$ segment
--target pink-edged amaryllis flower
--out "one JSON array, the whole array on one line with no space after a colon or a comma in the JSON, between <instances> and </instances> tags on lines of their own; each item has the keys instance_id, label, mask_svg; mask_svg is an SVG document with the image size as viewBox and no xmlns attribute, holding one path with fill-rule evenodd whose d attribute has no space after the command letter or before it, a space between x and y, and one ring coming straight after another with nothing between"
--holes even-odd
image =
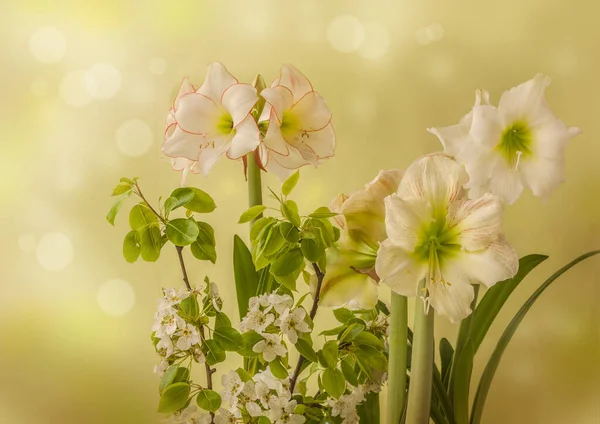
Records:
<instances>
[{"instance_id":1,"label":"pink-edged amaryllis flower","mask_svg":"<svg viewBox=\"0 0 600 424\"><path fill-rule=\"evenodd\" d=\"M170 158L184 158L176 161L175 167L182 169L194 169L206 176L221 156L225 155L231 159L238 159L255 150L260 143L259 128L250 113L258 99L256 89L248 84L240 84L221 63L216 62L209 65L205 81L199 89L192 91L193 87L185 80L171 111L172 121L168 123L162 150Z\"/></svg>"},{"instance_id":2,"label":"pink-edged amaryllis flower","mask_svg":"<svg viewBox=\"0 0 600 424\"><path fill-rule=\"evenodd\" d=\"M267 102L259 119L259 125L264 132L263 142L259 151L259 155L263 166L266 170L275 174L283 180L289 176L293 170L306 165L316 166L322 161L334 155L336 142L335 135L331 121L331 114L324 99L315 91L307 78L297 69L291 65L283 65L279 76L270 87L262 90L261 95Z\"/></svg>"}]
</instances>

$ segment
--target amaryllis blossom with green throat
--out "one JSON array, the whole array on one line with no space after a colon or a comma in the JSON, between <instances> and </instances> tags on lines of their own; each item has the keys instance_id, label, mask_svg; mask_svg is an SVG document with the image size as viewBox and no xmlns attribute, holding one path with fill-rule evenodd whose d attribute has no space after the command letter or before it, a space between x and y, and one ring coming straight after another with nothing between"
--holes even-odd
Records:
<instances>
[{"instance_id":1,"label":"amaryllis blossom with green throat","mask_svg":"<svg viewBox=\"0 0 600 424\"><path fill-rule=\"evenodd\" d=\"M335 219L342 232L337 251L329 252L327 271L322 285L320 306L339 307L346 305L352 308L373 308L378 299L378 284L374 269L379 243L386 239L384 198L395 192L402 177L402 171L395 169L384 171L380 171L376 178L366 185L364 189L356 192L349 196L342 194L335 198L330 205L331 211L339 213Z\"/></svg>"},{"instance_id":2,"label":"amaryllis blossom with green throat","mask_svg":"<svg viewBox=\"0 0 600 424\"><path fill-rule=\"evenodd\" d=\"M518 255L504 238L502 230L502 215L503 209L501 199L489 193L476 199L468 200L463 186L469 178L462 167L450 157L442 154L433 154L419 159L408 168L398 187L397 193L385 198L385 220L388 239L381 243L376 259L376 271L382 282L401 295L423 298L426 308L432 307L440 314L446 316L453 322L459 322L471 313L470 305L474 297L473 284L483 284L489 288L499 281L513 277L518 269ZM419 292L418 287L424 278L425 286Z\"/></svg>"},{"instance_id":3,"label":"amaryllis blossom with green throat","mask_svg":"<svg viewBox=\"0 0 600 424\"><path fill-rule=\"evenodd\" d=\"M453 156L466 167L470 177L466 187L470 189L470 197L474 198L488 192L498 195L509 204L515 202L525 187L529 187L534 195L545 198L565 179L565 150L567 142L573 137L581 133L579 128L567 126L552 113L545 99L545 89L551 83L548 77L538 74L532 79L505 92L501 97L498 107L491 106L487 92L478 93L476 103L471 112L464 117L458 125L441 128L435 128L428 130L437 135L444 146L444 151Z\"/></svg>"}]
</instances>

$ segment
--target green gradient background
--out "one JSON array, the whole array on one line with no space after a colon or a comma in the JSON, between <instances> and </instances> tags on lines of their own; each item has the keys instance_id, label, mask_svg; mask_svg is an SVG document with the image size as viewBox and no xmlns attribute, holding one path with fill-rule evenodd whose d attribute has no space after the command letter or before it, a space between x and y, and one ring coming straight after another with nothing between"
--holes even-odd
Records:
<instances>
[{"instance_id":1,"label":"green gradient background","mask_svg":"<svg viewBox=\"0 0 600 424\"><path fill-rule=\"evenodd\" d=\"M552 256L518 288L493 327L476 360L474 375L478 377L502 329L530 293L554 270L577 255L600 246L600 118L600 55L599 7L591 0L423 1L175 1L20 1L0 3L1 85L0 221L2 228L0 295L0 424L85 423L156 423L157 379L151 370L156 360L148 336L160 287L180 285L175 249L167 249L158 263L129 265L121 258L120 245L127 228L125 216L119 216L114 229L103 219L112 201L108 196L120 176L139 176L150 200L175 189L179 180L159 151L166 113L180 80L185 75L200 84L208 62L220 60L241 80L250 81L258 71L272 81L282 61L293 63L306 74L331 107L338 139L337 156L318 169L305 168L295 196L305 211L327 203L336 193L357 190L381 169L406 166L417 157L440 148L426 127L454 124L472 106L475 88L488 88L495 103L502 91L542 72L554 78L547 97L559 118L584 130L567 148L567 179L545 203L527 193L506 212L506 234L520 254L543 253ZM600 261L592 258L558 281L529 313L504 356L488 399L484 423L597 424L600 420L599 339ZM190 274L197 282L207 273L220 284L228 313L237 314L230 263L233 233L246 234L247 227L234 225L247 203L241 164L222 160L207 179L192 175L189 181L213 194L219 210L206 218L216 229L219 259L216 266L190 261ZM109 62L122 73L122 89L113 97L77 109L66 105L59 95L59 84L67 71L90 68L96 62ZM388 29L391 43L386 54L377 60L335 50L327 40L328 23L340 14L353 14L364 23L377 22ZM74 248L73 261L62 271L47 271L38 262L34 245L18 244L23 238L37 241L55 231L69 236ZM100 285L114 277L130 282L135 292L135 305L127 315L117 318L106 315L96 302ZM59 28L67 38L66 56L58 63L36 62L28 47L31 34L45 24ZM154 144L138 159L123 155L114 141L117 127L130 119L143 119L154 133ZM445 30L442 40L423 46L414 39L418 29L438 22ZM439 318L436 333L454 340L457 327ZM168 66L162 76L149 72L149 62L153 57L162 57ZM266 183L278 188L278 182L269 175ZM30 86L46 87L34 94Z\"/></svg>"}]
</instances>

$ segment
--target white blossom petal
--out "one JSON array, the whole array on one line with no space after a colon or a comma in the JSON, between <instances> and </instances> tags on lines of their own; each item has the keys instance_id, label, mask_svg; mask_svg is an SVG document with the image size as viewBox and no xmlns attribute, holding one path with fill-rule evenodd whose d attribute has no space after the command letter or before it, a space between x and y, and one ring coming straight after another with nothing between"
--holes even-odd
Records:
<instances>
[{"instance_id":1,"label":"white blossom petal","mask_svg":"<svg viewBox=\"0 0 600 424\"><path fill-rule=\"evenodd\" d=\"M412 297L416 296L419 282L424 278L427 270L427 264L421 264L417 263L410 256L407 251L402 248L395 246L389 239L380 244L375 267L377 274L381 279L380 283L387 285L395 292L405 296Z\"/></svg>"},{"instance_id":2,"label":"white blossom petal","mask_svg":"<svg viewBox=\"0 0 600 424\"><path fill-rule=\"evenodd\" d=\"M331 122L331 114L323 98L317 93L313 91L308 93L296 102L288 112L292 117L291 127L298 131L317 131L324 128ZM281 125L284 126L286 121L286 117L284 112L284 118Z\"/></svg>"},{"instance_id":3,"label":"white blossom petal","mask_svg":"<svg viewBox=\"0 0 600 424\"><path fill-rule=\"evenodd\" d=\"M235 133L231 141L231 145L228 151L227 156L231 159L237 159L255 150L260 143L259 130L254 119L251 115L247 115L246 118L235 127Z\"/></svg>"},{"instance_id":4,"label":"white blossom petal","mask_svg":"<svg viewBox=\"0 0 600 424\"><path fill-rule=\"evenodd\" d=\"M186 132L200 135L215 132L219 121L223 114L223 112L212 99L197 93L191 93L180 98L178 104L179 106L174 115L176 121L179 127Z\"/></svg>"},{"instance_id":5,"label":"white blossom petal","mask_svg":"<svg viewBox=\"0 0 600 424\"><path fill-rule=\"evenodd\" d=\"M294 97L291 90L284 86L279 85L274 87L266 88L261 91L261 96L272 106L272 113L274 113L277 119L279 124L282 122L284 112L292 107L294 101ZM271 113L265 119L272 119L272 115ZM263 120L263 116L261 116L261 120Z\"/></svg>"},{"instance_id":6,"label":"white blossom petal","mask_svg":"<svg viewBox=\"0 0 600 424\"><path fill-rule=\"evenodd\" d=\"M209 65L204 83L196 92L206 96L219 103L224 93L227 88L239 81L228 72L225 66L218 62L214 62Z\"/></svg>"},{"instance_id":7,"label":"white blossom petal","mask_svg":"<svg viewBox=\"0 0 600 424\"><path fill-rule=\"evenodd\" d=\"M448 222L448 227L455 230L458 234L457 239L462 247L469 251L484 249L497 239L500 235L502 231L502 216L503 208L501 200L496 196L486 193L483 197L473 200L462 202L455 208L449 209Z\"/></svg>"},{"instance_id":8,"label":"white blossom petal","mask_svg":"<svg viewBox=\"0 0 600 424\"><path fill-rule=\"evenodd\" d=\"M233 120L233 126L236 127L249 116L251 110L258 100L256 88L248 84L234 84L226 89L223 94L221 102L223 106L231 116Z\"/></svg>"},{"instance_id":9,"label":"white blossom petal","mask_svg":"<svg viewBox=\"0 0 600 424\"><path fill-rule=\"evenodd\" d=\"M312 86L308 79L295 67L292 65L287 64L282 66L280 73L279 84L290 89L293 94L295 103L297 101L309 92L313 90Z\"/></svg>"},{"instance_id":10,"label":"white blossom petal","mask_svg":"<svg viewBox=\"0 0 600 424\"><path fill-rule=\"evenodd\" d=\"M437 313L448 317L454 323L458 322L468 316L472 312L470 305L474 297L474 290L472 285L464 281L455 281L450 285L439 282L429 285L428 301Z\"/></svg>"}]
</instances>

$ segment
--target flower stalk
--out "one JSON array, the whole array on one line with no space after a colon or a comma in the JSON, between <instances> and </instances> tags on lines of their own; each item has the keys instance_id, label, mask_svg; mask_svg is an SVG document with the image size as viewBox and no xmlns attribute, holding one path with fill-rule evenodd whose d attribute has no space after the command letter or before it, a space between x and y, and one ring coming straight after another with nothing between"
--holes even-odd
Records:
<instances>
[{"instance_id":1,"label":"flower stalk","mask_svg":"<svg viewBox=\"0 0 600 424\"><path fill-rule=\"evenodd\" d=\"M407 337L408 328L407 323L407 298L392 291L391 305L390 328L388 383L387 423L399 423L406 400L406 378L407 356Z\"/></svg>"},{"instance_id":2,"label":"flower stalk","mask_svg":"<svg viewBox=\"0 0 600 424\"><path fill-rule=\"evenodd\" d=\"M407 418L406 422L413 424L429 424L432 383L434 354L434 316L433 308L425 308L418 304L415 306L414 325L414 334L412 350L411 371L411 378L408 396ZM425 279L420 283L420 289L425 287Z\"/></svg>"}]
</instances>

